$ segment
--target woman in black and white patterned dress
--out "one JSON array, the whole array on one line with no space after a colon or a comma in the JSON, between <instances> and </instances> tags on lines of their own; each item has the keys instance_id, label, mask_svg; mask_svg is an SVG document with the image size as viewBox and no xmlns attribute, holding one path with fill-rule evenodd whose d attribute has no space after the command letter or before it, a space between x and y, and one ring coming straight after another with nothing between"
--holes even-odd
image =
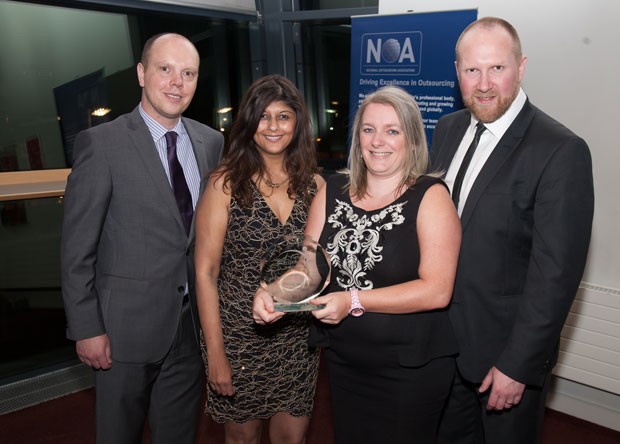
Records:
<instances>
[{"instance_id":1,"label":"woman in black and white patterned dress","mask_svg":"<svg viewBox=\"0 0 620 444\"><path fill-rule=\"evenodd\" d=\"M314 199L305 233L318 239L331 255L332 269L331 282L326 294L314 300L318 304L326 304L325 308L312 312L322 326L312 331L311 344L325 347L333 408L335 435L337 443L434 443L438 421L452 382L457 344L445 309L451 298L460 243L460 222L446 186L436 175L426 175L428 152L421 115L413 97L399 87L385 87L369 95L361 105L354 122L348 172L330 177ZM254 301L254 316L262 322L272 322L282 314L274 311L270 302L259 293Z\"/></svg>"}]
</instances>

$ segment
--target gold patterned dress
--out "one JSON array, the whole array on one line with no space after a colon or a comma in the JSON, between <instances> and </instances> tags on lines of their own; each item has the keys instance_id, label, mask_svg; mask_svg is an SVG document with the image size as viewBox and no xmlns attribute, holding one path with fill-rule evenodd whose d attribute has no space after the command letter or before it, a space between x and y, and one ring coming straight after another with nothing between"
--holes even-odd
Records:
<instances>
[{"instance_id":1,"label":"gold patterned dress","mask_svg":"<svg viewBox=\"0 0 620 444\"><path fill-rule=\"evenodd\" d=\"M277 244L286 236L303 234L307 219L308 205L298 198L286 223L280 222L254 184L253 186L253 206L249 208L241 206L235 197L231 198L228 226L223 248L218 285L220 304L220 314L224 339L225 351L232 367L233 383L236 393L231 397L222 396L212 391L207 383L207 395L206 412L218 423L231 422L241 423L254 419L266 419L278 412L287 412L295 416L311 416L318 369L319 350L307 345L309 329L313 318L309 313L290 313L272 325L260 326L253 321L252 314L253 297L259 285L261 261L267 260ZM207 366L205 346L203 342L203 358ZM311 195L316 194L316 185L313 181Z\"/></svg>"}]
</instances>

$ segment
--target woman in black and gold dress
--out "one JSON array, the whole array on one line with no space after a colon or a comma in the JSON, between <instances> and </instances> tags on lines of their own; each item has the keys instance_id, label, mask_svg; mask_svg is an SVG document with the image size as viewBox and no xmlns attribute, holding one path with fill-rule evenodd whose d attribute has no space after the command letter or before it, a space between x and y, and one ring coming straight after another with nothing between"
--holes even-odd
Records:
<instances>
[{"instance_id":1,"label":"woman in black and gold dress","mask_svg":"<svg viewBox=\"0 0 620 444\"><path fill-rule=\"evenodd\" d=\"M341 444L410 443L433 444L440 415L450 389L455 367L456 341L445 309L451 298L460 243L460 222L447 188L440 178L424 174L427 167L427 146L421 115L413 97L399 87L384 87L369 95L358 110L353 129L348 171L329 178L326 186L319 190L310 210L306 234L319 239L331 256L332 269L331 282L326 295L315 299L313 303L327 305L313 313L323 326L313 330L311 343L325 347L331 394L336 442ZM259 292L254 301L254 317L267 324L281 317L282 313L274 312L272 303Z\"/></svg>"},{"instance_id":2,"label":"woman in black and gold dress","mask_svg":"<svg viewBox=\"0 0 620 444\"><path fill-rule=\"evenodd\" d=\"M261 265L274 250L275 245L287 236L303 235L310 201L324 181L316 173L316 160L310 120L301 95L292 83L282 76L273 75L258 79L247 91L231 130L229 145L221 164L211 176L197 211L196 234L196 289L204 341L203 350L208 380L206 412L217 422L225 423L226 443L259 443L264 419L269 419L270 442L303 443L311 412L318 369L318 349L308 347L307 339L312 317L307 313L293 314L270 326L258 326L252 318L252 300L259 285Z\"/></svg>"}]
</instances>

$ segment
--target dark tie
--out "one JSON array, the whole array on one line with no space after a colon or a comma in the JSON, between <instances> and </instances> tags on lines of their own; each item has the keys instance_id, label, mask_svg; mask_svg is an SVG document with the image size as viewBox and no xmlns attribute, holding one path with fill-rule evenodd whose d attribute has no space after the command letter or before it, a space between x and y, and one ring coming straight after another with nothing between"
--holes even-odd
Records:
<instances>
[{"instance_id":1,"label":"dark tie","mask_svg":"<svg viewBox=\"0 0 620 444\"><path fill-rule=\"evenodd\" d=\"M170 131L165 134L167 149L167 155L171 180L172 186L184 226L187 234L189 234L193 213L192 197L185 179L182 167L178 159L177 154L176 140L178 136L176 132Z\"/></svg>"},{"instance_id":2,"label":"dark tie","mask_svg":"<svg viewBox=\"0 0 620 444\"><path fill-rule=\"evenodd\" d=\"M458 210L461 189L464 177L480 139L481 135L487 129L482 122L478 122L476 126L476 131L473 139L467 150L464 158L456 176L452 192L452 198L457 209Z\"/></svg>"}]
</instances>

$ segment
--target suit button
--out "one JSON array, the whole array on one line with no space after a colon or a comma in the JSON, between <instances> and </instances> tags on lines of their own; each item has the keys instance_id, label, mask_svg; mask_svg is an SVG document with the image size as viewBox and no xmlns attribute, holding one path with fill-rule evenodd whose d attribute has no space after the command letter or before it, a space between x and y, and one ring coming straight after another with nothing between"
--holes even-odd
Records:
<instances>
[{"instance_id":1,"label":"suit button","mask_svg":"<svg viewBox=\"0 0 620 444\"><path fill-rule=\"evenodd\" d=\"M177 289L178 292L180 293L184 293L185 289L184 286L179 286Z\"/></svg>"}]
</instances>

